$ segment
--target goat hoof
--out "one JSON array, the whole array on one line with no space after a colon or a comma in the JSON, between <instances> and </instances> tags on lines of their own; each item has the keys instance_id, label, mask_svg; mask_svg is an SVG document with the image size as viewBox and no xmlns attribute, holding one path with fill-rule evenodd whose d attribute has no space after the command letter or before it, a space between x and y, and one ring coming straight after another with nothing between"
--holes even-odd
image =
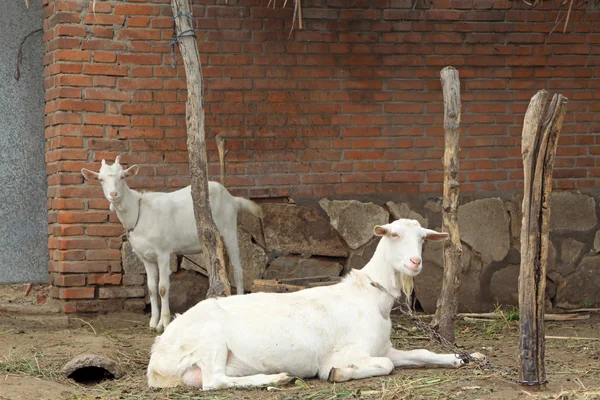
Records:
<instances>
[{"instance_id":1,"label":"goat hoof","mask_svg":"<svg viewBox=\"0 0 600 400\"><path fill-rule=\"evenodd\" d=\"M486 357L484 354L477 352L475 353L470 354L471 358L473 358L475 361L484 362L486 361Z\"/></svg>"},{"instance_id":2,"label":"goat hoof","mask_svg":"<svg viewBox=\"0 0 600 400\"><path fill-rule=\"evenodd\" d=\"M162 322L158 324L155 329L158 334L162 334L164 330L164 328Z\"/></svg>"},{"instance_id":3,"label":"goat hoof","mask_svg":"<svg viewBox=\"0 0 600 400\"><path fill-rule=\"evenodd\" d=\"M340 369L338 368L332 368L330 371L328 378L328 381L331 382L337 382L339 378Z\"/></svg>"},{"instance_id":4,"label":"goat hoof","mask_svg":"<svg viewBox=\"0 0 600 400\"><path fill-rule=\"evenodd\" d=\"M281 373L280 376L274 383L278 385L285 385L291 382L295 379L294 377L286 373Z\"/></svg>"}]
</instances>

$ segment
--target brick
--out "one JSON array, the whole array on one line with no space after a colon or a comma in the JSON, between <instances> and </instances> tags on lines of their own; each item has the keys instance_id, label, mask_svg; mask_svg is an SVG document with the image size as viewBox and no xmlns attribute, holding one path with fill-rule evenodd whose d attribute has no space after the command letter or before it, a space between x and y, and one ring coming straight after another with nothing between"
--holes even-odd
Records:
<instances>
[{"instance_id":1,"label":"brick","mask_svg":"<svg viewBox=\"0 0 600 400\"><path fill-rule=\"evenodd\" d=\"M122 278L122 274L90 274L88 277L88 285L98 285L102 286L107 285L120 285Z\"/></svg>"},{"instance_id":2,"label":"brick","mask_svg":"<svg viewBox=\"0 0 600 400\"><path fill-rule=\"evenodd\" d=\"M88 14L84 18L83 23L90 25L123 25L125 20L125 16L115 15Z\"/></svg>"},{"instance_id":3,"label":"brick","mask_svg":"<svg viewBox=\"0 0 600 400\"><path fill-rule=\"evenodd\" d=\"M136 114L134 115L147 114L164 114L164 107L160 104L126 104L122 105L120 110L122 114L129 115Z\"/></svg>"},{"instance_id":4,"label":"brick","mask_svg":"<svg viewBox=\"0 0 600 400\"><path fill-rule=\"evenodd\" d=\"M110 66L99 64L86 64L83 68L83 73L89 75L119 76L127 76L127 67L123 66Z\"/></svg>"},{"instance_id":5,"label":"brick","mask_svg":"<svg viewBox=\"0 0 600 400\"><path fill-rule=\"evenodd\" d=\"M106 262L73 261L53 261L49 263L49 272L72 273L95 273L108 272L109 266Z\"/></svg>"},{"instance_id":6,"label":"brick","mask_svg":"<svg viewBox=\"0 0 600 400\"><path fill-rule=\"evenodd\" d=\"M86 99L97 100L125 101L131 101L131 95L126 92L116 90L104 89L86 89L84 96Z\"/></svg>"},{"instance_id":7,"label":"brick","mask_svg":"<svg viewBox=\"0 0 600 400\"><path fill-rule=\"evenodd\" d=\"M84 120L86 124L99 125L106 125L127 126L130 122L130 117L126 116L114 115L97 115L89 114L85 116Z\"/></svg>"},{"instance_id":8,"label":"brick","mask_svg":"<svg viewBox=\"0 0 600 400\"><path fill-rule=\"evenodd\" d=\"M144 297L145 293L145 289L143 287L131 286L125 286L121 287L99 287L99 299L124 298L135 298Z\"/></svg>"},{"instance_id":9,"label":"brick","mask_svg":"<svg viewBox=\"0 0 600 400\"><path fill-rule=\"evenodd\" d=\"M158 65L162 63L162 56L159 54L119 54L118 59L119 63L122 64L148 65Z\"/></svg>"},{"instance_id":10,"label":"brick","mask_svg":"<svg viewBox=\"0 0 600 400\"><path fill-rule=\"evenodd\" d=\"M123 15L127 16L132 15L160 15L160 6L156 5L136 4L116 4L114 8L114 15Z\"/></svg>"},{"instance_id":11,"label":"brick","mask_svg":"<svg viewBox=\"0 0 600 400\"><path fill-rule=\"evenodd\" d=\"M85 50L56 50L53 55L55 62L62 61L72 61L77 62L90 61L91 53Z\"/></svg>"},{"instance_id":12,"label":"brick","mask_svg":"<svg viewBox=\"0 0 600 400\"><path fill-rule=\"evenodd\" d=\"M63 288L59 289L59 293L58 297L61 299L90 299L94 298L95 294L95 289L92 287L82 287L80 288Z\"/></svg>"},{"instance_id":13,"label":"brick","mask_svg":"<svg viewBox=\"0 0 600 400\"><path fill-rule=\"evenodd\" d=\"M86 282L85 275L79 274L75 274L71 275L54 275L52 281L52 285L63 287L67 286L71 287L78 286L84 286Z\"/></svg>"}]
</instances>

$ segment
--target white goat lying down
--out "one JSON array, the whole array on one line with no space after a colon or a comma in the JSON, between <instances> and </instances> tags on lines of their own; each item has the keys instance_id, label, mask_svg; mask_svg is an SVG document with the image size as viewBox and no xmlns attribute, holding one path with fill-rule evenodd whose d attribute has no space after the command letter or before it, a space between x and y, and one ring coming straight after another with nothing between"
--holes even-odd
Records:
<instances>
[{"instance_id":1,"label":"white goat lying down","mask_svg":"<svg viewBox=\"0 0 600 400\"><path fill-rule=\"evenodd\" d=\"M421 270L421 251L424 240L445 240L449 234L422 228L416 220L401 219L389 224L375 227L375 234L383 236L372 259L362 270L354 270L341 282L332 286L311 288L292 293L258 293L241 296L204 300L175 319L164 333L155 339L147 372L149 387L173 387L183 384L208 390L232 387L244 387L286 383L294 377L327 379L336 382L387 375L396 367L433 364L459 367L463 362L454 354L436 354L423 349L403 351L392 348L390 340L391 327L390 312L396 296L412 292L412 280ZM482 354L476 353L471 357L484 358Z\"/></svg>"},{"instance_id":2,"label":"white goat lying down","mask_svg":"<svg viewBox=\"0 0 600 400\"><path fill-rule=\"evenodd\" d=\"M160 332L170 324L169 294L170 254L195 254L201 252L201 246L198 238L190 186L170 193L141 193L129 188L125 181L125 177L134 176L138 173L138 166L134 165L123 171L118 155L114 164L109 167L103 159L99 173L83 168L81 172L86 179L94 178L100 180L104 195L109 202L111 211L116 211L118 217L128 234L132 249L142 261L145 267L151 304L150 328L155 328ZM259 218L263 218L263 212L259 205L247 199L232 196L220 183L208 181L209 197L213 219L221 235L233 269L237 293L244 294L243 273L239 253L237 230L237 216L239 209L247 210ZM161 298L160 321L157 292Z\"/></svg>"}]
</instances>

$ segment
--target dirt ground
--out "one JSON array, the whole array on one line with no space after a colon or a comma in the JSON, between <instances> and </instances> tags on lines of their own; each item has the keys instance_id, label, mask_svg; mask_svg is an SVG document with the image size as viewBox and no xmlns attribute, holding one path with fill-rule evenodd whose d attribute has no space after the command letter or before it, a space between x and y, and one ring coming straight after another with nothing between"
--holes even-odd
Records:
<instances>
[{"instance_id":1,"label":"dirt ground","mask_svg":"<svg viewBox=\"0 0 600 400\"><path fill-rule=\"evenodd\" d=\"M205 392L181 388L166 390L151 390L146 386L145 371L154 334L147 328L148 316L124 312L97 316L64 316L34 305L36 297L44 288L34 289L28 298L23 298L24 285L0 286L0 400L57 400L61 399L152 400L164 399L201 400L269 399L278 400L329 400L363 398L368 399L584 399L600 399L600 340L548 339L546 347L546 365L549 382L546 392L532 395L501 378L496 370L472 366L457 369L433 368L396 369L390 376L336 384L313 380L300 381L280 388ZM457 343L466 349L482 352L495 364L513 368L516 364L516 349L518 342L518 322L503 319L496 321L460 321L457 325ZM121 378L90 385L79 384L61 374L62 366L74 356L84 353L102 354L118 361L123 373ZM600 313L592 313L589 319L575 322L553 322L547 324L547 335L556 336L600 338ZM399 349L426 348L440 353L440 348L414 329L407 317L394 317L393 341ZM27 311L6 307L6 303L30 306Z\"/></svg>"}]
</instances>

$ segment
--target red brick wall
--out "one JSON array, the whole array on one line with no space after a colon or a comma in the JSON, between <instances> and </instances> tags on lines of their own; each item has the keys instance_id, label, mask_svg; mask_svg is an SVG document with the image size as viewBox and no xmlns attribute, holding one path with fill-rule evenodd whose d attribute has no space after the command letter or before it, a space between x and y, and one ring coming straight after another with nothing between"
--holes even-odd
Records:
<instances>
[{"instance_id":1,"label":"red brick wall","mask_svg":"<svg viewBox=\"0 0 600 400\"><path fill-rule=\"evenodd\" d=\"M598 189L600 132L600 13L573 12L566 35L562 24L551 34L558 12L547 0L533 12L523 1L489 0L302 0L305 30L295 30L288 39L293 9L268 8L266 0L193 1L206 88L206 119L211 160L217 160L213 138L218 132L227 138L228 185L235 194L254 197L293 196L354 196L377 194L439 195L441 191L443 142L442 105L439 71L448 64L460 70L462 95L461 186L462 193L514 192L521 186L520 135L527 102L539 88L562 93L571 100L560 143L555 174L557 188ZM90 10L92 2L77 0L45 0L45 71L50 266L54 296L65 300L65 311L89 311L121 307L125 298L139 296L139 288L124 285L113 291L99 291L99 286L122 285L120 253L122 227L104 199L97 184L82 181L81 167L97 169L102 158L112 161L116 154L124 154L122 162L140 164L140 175L131 181L131 187L158 190L179 188L188 183L185 122L185 85L182 67L173 70L167 44L173 34L169 0L96 1L95 16ZM217 179L218 165L212 164L209 171Z\"/></svg>"}]
</instances>

